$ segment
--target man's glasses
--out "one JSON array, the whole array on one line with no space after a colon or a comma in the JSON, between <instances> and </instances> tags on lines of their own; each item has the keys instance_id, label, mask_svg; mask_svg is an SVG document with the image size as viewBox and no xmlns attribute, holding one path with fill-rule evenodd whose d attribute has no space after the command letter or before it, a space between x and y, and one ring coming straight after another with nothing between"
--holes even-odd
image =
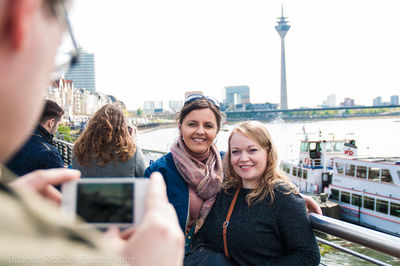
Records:
<instances>
[{"instance_id":1,"label":"man's glasses","mask_svg":"<svg viewBox=\"0 0 400 266\"><path fill-rule=\"evenodd\" d=\"M60 45L58 53L56 57L55 68L52 74L52 80L56 80L60 78L64 74L68 71L69 67L74 65L78 63L79 59L79 49L76 42L72 29L68 16L67 9L64 4L64 0L54 0L50 2L52 11L56 17L56 18L60 20L67 30L67 34L65 34L62 44ZM70 52L64 52L69 51Z\"/></svg>"},{"instance_id":2,"label":"man's glasses","mask_svg":"<svg viewBox=\"0 0 400 266\"><path fill-rule=\"evenodd\" d=\"M190 103L197 100L205 99L213 104L219 109L220 107L219 101L214 98L209 96L205 96L200 94L190 94L186 99L184 104Z\"/></svg>"}]
</instances>

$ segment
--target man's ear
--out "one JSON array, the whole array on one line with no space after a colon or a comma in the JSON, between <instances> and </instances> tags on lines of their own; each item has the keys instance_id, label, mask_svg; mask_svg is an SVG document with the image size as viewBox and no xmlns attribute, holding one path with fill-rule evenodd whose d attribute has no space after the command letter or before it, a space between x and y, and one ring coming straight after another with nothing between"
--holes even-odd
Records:
<instances>
[{"instance_id":1,"label":"man's ear","mask_svg":"<svg viewBox=\"0 0 400 266\"><path fill-rule=\"evenodd\" d=\"M53 118L52 118L47 121L47 125L49 129L52 129L56 123L55 119Z\"/></svg>"},{"instance_id":2,"label":"man's ear","mask_svg":"<svg viewBox=\"0 0 400 266\"><path fill-rule=\"evenodd\" d=\"M11 42L11 47L15 50L20 50L24 48L27 44L29 40L32 33L32 27L35 26L34 21L36 16L38 12L41 7L42 0L9 0L9 8L7 13L9 14L7 18L5 33L8 34L8 38Z\"/></svg>"}]
</instances>

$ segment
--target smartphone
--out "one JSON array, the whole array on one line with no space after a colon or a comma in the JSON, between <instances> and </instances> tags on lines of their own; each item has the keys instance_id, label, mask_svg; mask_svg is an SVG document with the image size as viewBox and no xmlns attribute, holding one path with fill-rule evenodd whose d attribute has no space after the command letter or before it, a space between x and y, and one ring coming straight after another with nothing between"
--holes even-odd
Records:
<instances>
[{"instance_id":1,"label":"smartphone","mask_svg":"<svg viewBox=\"0 0 400 266\"><path fill-rule=\"evenodd\" d=\"M143 218L144 212L144 206L148 188L149 178L106 178L84 178L64 183L62 186L62 203L61 207L63 211L74 214L70 216L73 221L76 221L76 215L84 219L87 223L99 228L104 229L112 225L115 225L122 229L127 228L140 223Z\"/></svg>"}]
</instances>

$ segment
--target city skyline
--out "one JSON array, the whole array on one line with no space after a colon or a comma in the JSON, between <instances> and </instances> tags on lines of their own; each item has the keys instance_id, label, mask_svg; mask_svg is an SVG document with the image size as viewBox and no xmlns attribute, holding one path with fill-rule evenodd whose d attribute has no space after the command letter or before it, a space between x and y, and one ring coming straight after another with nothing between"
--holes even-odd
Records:
<instances>
[{"instance_id":1,"label":"city skyline","mask_svg":"<svg viewBox=\"0 0 400 266\"><path fill-rule=\"evenodd\" d=\"M378 95L387 100L392 95L400 95L398 71L400 59L400 40L396 35L400 20L395 11L400 9L400 3L392 0L376 1L349 1L340 0L330 3L315 0L295 1L211 1L207 0L200 2L171 0L166 3L161 1L88 0L76 2L71 14L72 24L78 41L84 48L96 55L96 86L98 91L113 95L123 100L129 109L141 107L144 101L182 100L185 91L200 90L222 101L225 87L243 85L250 86L252 103L266 102L279 103L280 91L280 39L275 30L276 18L280 16L283 2L284 14L292 25L291 32L286 38L286 65L289 108L320 105L329 94L335 94L339 103L345 98L355 98L355 104L370 105ZM91 19L86 16L90 11Z\"/></svg>"}]
</instances>

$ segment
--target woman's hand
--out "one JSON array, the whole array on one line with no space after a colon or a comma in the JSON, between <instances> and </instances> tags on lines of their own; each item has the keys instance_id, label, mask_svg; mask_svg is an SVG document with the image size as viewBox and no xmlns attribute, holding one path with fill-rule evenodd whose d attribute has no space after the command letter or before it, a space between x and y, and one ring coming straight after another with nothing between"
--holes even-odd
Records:
<instances>
[{"instance_id":1,"label":"woman's hand","mask_svg":"<svg viewBox=\"0 0 400 266\"><path fill-rule=\"evenodd\" d=\"M300 193L300 194L305 201L306 206L308 214L309 213L315 213L323 216L322 211L318 204L312 197L308 196L305 195Z\"/></svg>"}]
</instances>

